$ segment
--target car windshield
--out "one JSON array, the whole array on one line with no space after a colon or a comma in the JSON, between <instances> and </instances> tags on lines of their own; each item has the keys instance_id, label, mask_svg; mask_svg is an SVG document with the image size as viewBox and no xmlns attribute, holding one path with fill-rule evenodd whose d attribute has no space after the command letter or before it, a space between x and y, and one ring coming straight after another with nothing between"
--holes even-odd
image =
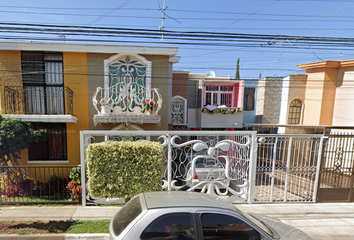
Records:
<instances>
[{"instance_id":1,"label":"car windshield","mask_svg":"<svg viewBox=\"0 0 354 240\"><path fill-rule=\"evenodd\" d=\"M137 196L129 201L119 212L120 213L116 214L112 222L112 226L115 236L119 236L126 227L142 212L142 208L140 202L140 197Z\"/></svg>"},{"instance_id":2,"label":"car windshield","mask_svg":"<svg viewBox=\"0 0 354 240\"><path fill-rule=\"evenodd\" d=\"M196 164L196 168L215 167L213 168L222 168L222 164L219 161L212 159L199 158L198 160L197 158Z\"/></svg>"},{"instance_id":3,"label":"car windshield","mask_svg":"<svg viewBox=\"0 0 354 240\"><path fill-rule=\"evenodd\" d=\"M278 236L277 232L274 232L270 229L262 222L258 219L250 215L239 210L237 210L238 213L249 220L255 224L265 232L270 235L274 238L279 238L279 234Z\"/></svg>"}]
</instances>

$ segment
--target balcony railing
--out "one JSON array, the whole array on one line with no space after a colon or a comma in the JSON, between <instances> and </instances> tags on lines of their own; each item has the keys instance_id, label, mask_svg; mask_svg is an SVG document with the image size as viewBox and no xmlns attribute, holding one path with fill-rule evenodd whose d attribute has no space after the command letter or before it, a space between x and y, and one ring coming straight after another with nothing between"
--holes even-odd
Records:
<instances>
[{"instance_id":1,"label":"balcony railing","mask_svg":"<svg viewBox=\"0 0 354 240\"><path fill-rule=\"evenodd\" d=\"M4 91L4 96L5 108L3 114L25 114L48 115L59 115L63 114L68 115L73 115L73 92L70 88L61 86L5 86Z\"/></svg>"},{"instance_id":2,"label":"balcony railing","mask_svg":"<svg viewBox=\"0 0 354 240\"><path fill-rule=\"evenodd\" d=\"M160 122L161 118L158 113L162 106L162 98L157 88L148 89L136 83L118 83L108 88L98 87L92 98L94 107L97 111L97 114L93 116L95 124L102 123L118 123L122 122L141 123L156 123Z\"/></svg>"}]
</instances>

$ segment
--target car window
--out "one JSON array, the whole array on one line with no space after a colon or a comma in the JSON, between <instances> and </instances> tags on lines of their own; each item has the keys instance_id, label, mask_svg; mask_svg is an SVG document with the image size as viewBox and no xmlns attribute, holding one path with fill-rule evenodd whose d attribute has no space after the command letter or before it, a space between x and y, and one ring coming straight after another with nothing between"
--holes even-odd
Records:
<instances>
[{"instance_id":1,"label":"car window","mask_svg":"<svg viewBox=\"0 0 354 240\"><path fill-rule=\"evenodd\" d=\"M188 240L195 239L194 230L194 224L192 220L192 215L188 213L175 213L171 214L167 214L160 217L153 221L143 232L140 239L147 240L166 240L164 239L173 240Z\"/></svg>"},{"instance_id":2,"label":"car window","mask_svg":"<svg viewBox=\"0 0 354 240\"><path fill-rule=\"evenodd\" d=\"M211 167L218 168L222 168L222 164L219 161L212 159L199 158L198 160L197 158L196 164L196 168L202 168Z\"/></svg>"},{"instance_id":3,"label":"car window","mask_svg":"<svg viewBox=\"0 0 354 240\"><path fill-rule=\"evenodd\" d=\"M205 159L204 158L200 158L196 160L196 166L197 168L206 167L204 166L205 164Z\"/></svg>"},{"instance_id":4,"label":"car window","mask_svg":"<svg viewBox=\"0 0 354 240\"><path fill-rule=\"evenodd\" d=\"M140 202L140 198L138 197L134 197L136 198L131 199L115 216L112 222L113 231L116 236L120 235L123 230L142 212L142 208Z\"/></svg>"},{"instance_id":5,"label":"car window","mask_svg":"<svg viewBox=\"0 0 354 240\"><path fill-rule=\"evenodd\" d=\"M231 240L257 240L261 239L260 233L254 229L242 220L232 216L221 214L207 213L203 213L205 214L201 214L201 220L203 231L204 239L212 240L216 239Z\"/></svg>"}]
</instances>

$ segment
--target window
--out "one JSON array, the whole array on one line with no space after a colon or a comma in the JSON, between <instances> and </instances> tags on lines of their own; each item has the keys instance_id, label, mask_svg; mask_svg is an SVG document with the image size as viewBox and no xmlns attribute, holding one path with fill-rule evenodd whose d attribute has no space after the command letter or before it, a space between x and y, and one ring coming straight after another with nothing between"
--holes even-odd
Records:
<instances>
[{"instance_id":1,"label":"window","mask_svg":"<svg viewBox=\"0 0 354 240\"><path fill-rule=\"evenodd\" d=\"M25 93L25 102L26 114L64 114L64 93L63 70L63 57L62 53L27 52L22 52L21 56L23 84Z\"/></svg>"},{"instance_id":2,"label":"window","mask_svg":"<svg viewBox=\"0 0 354 240\"><path fill-rule=\"evenodd\" d=\"M180 96L174 96L172 99L171 121L171 124L175 125L186 124L186 116L187 104L187 100L184 98Z\"/></svg>"},{"instance_id":3,"label":"window","mask_svg":"<svg viewBox=\"0 0 354 240\"><path fill-rule=\"evenodd\" d=\"M292 100L289 107L288 120L288 124L300 124L302 109L302 103L300 100L296 99L294 100Z\"/></svg>"},{"instance_id":4,"label":"window","mask_svg":"<svg viewBox=\"0 0 354 240\"><path fill-rule=\"evenodd\" d=\"M255 94L255 88L245 88L244 93L244 110L248 111L252 111L254 110Z\"/></svg>"},{"instance_id":5,"label":"window","mask_svg":"<svg viewBox=\"0 0 354 240\"><path fill-rule=\"evenodd\" d=\"M234 96L233 98L234 92L234 87L232 86L205 86L205 100L204 105L213 105L215 104L220 105L224 105L228 107L233 107L233 102Z\"/></svg>"},{"instance_id":6,"label":"window","mask_svg":"<svg viewBox=\"0 0 354 240\"><path fill-rule=\"evenodd\" d=\"M260 234L254 229L246 223L239 219L235 217L227 215L221 214L206 213L201 215L201 219L203 231L204 239L212 239L235 240L247 240L251 239L253 240L257 240L261 239Z\"/></svg>"},{"instance_id":7,"label":"window","mask_svg":"<svg viewBox=\"0 0 354 240\"><path fill-rule=\"evenodd\" d=\"M175 213L171 214L168 214L160 217L150 224L143 232L140 238L144 240L155 239L173 239L178 240L191 239L195 239L194 230L195 229L194 224L192 220L192 215L188 213Z\"/></svg>"},{"instance_id":8,"label":"window","mask_svg":"<svg viewBox=\"0 0 354 240\"><path fill-rule=\"evenodd\" d=\"M38 142L32 143L29 148L29 160L67 160L67 147L66 128L66 124L58 123L41 123L37 125L37 129L42 133L43 138Z\"/></svg>"},{"instance_id":9,"label":"window","mask_svg":"<svg viewBox=\"0 0 354 240\"><path fill-rule=\"evenodd\" d=\"M107 101L112 101L116 106L127 111L127 109L132 112L136 106L142 107L144 99L151 99L151 62L147 60L143 57L138 55L123 55L119 54L105 60L105 66L106 64L105 73L108 77L105 80L105 87L112 89L105 93L105 98L110 99Z\"/></svg>"}]
</instances>

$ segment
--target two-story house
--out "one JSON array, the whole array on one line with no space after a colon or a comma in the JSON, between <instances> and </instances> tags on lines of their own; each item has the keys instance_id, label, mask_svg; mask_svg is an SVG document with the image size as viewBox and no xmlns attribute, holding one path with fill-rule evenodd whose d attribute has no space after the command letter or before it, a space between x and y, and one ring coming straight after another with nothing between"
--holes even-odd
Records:
<instances>
[{"instance_id":1,"label":"two-story house","mask_svg":"<svg viewBox=\"0 0 354 240\"><path fill-rule=\"evenodd\" d=\"M299 68L306 70L305 74L290 75L282 80L282 89L281 106L279 114L279 124L284 126L279 129L281 133L310 133L323 132L323 129L340 128L348 128L354 126L354 114L350 109L352 108L354 101L351 96L354 92L352 83L354 74L354 60L348 60L346 61L326 61L303 64L298 65Z\"/></svg>"},{"instance_id":2,"label":"two-story house","mask_svg":"<svg viewBox=\"0 0 354 240\"><path fill-rule=\"evenodd\" d=\"M174 71L173 75L172 96L172 109L170 123L173 128L180 128L206 130L231 130L238 129L243 127L243 101L244 93L243 80L233 80L230 76L224 77L217 77L214 71L209 71L206 73L199 74L186 71Z\"/></svg>"},{"instance_id":3,"label":"two-story house","mask_svg":"<svg viewBox=\"0 0 354 240\"><path fill-rule=\"evenodd\" d=\"M79 133L83 130L110 130L114 129L145 130L167 130L170 116L170 107L172 76L172 65L180 59L176 55L179 48L169 47L123 46L74 44L41 43L0 42L0 88L1 112L5 117L18 118L28 122L32 122L45 136L41 141L33 144L21 153L22 157L21 165L75 165L80 163L80 142Z\"/></svg>"}]
</instances>

